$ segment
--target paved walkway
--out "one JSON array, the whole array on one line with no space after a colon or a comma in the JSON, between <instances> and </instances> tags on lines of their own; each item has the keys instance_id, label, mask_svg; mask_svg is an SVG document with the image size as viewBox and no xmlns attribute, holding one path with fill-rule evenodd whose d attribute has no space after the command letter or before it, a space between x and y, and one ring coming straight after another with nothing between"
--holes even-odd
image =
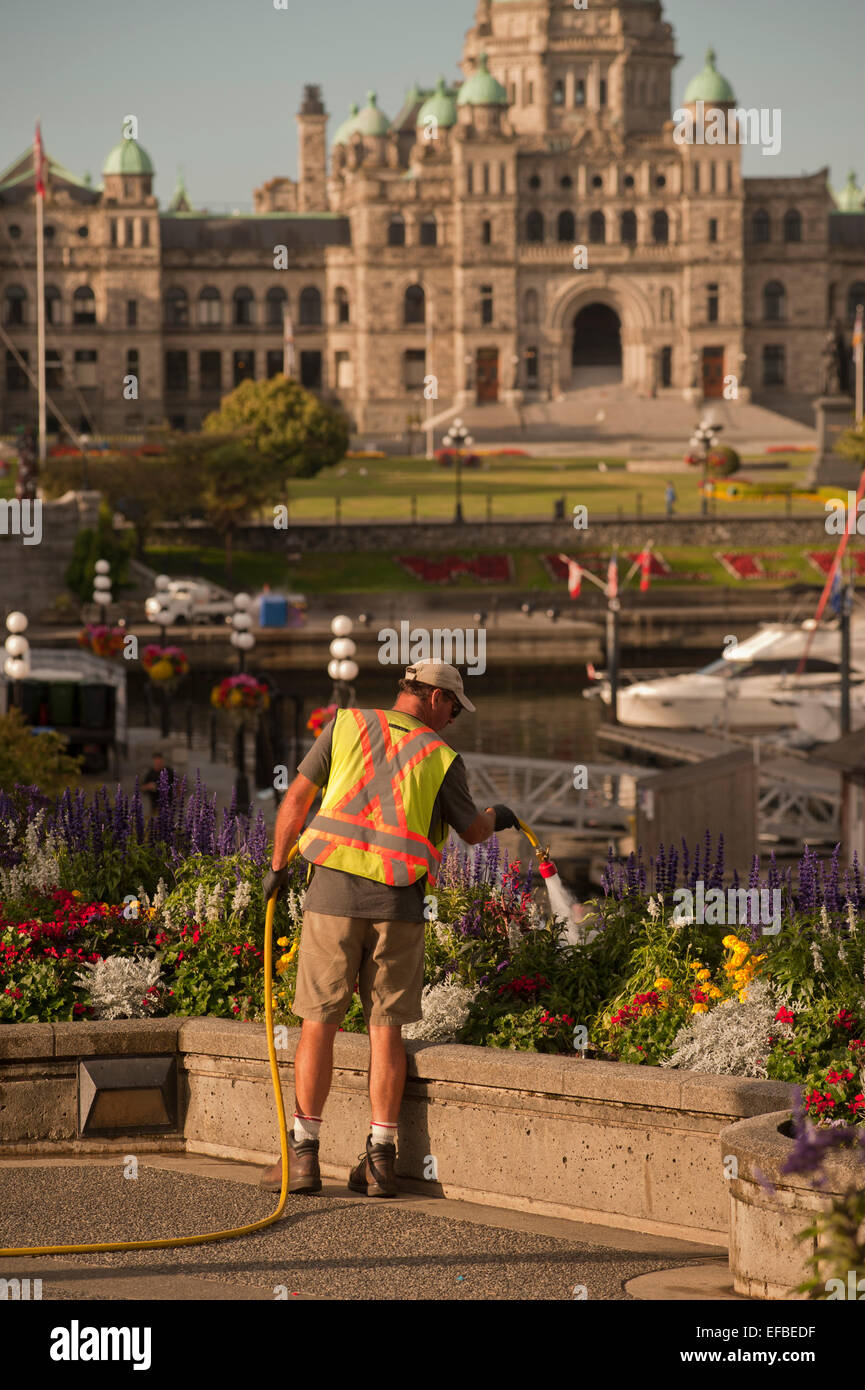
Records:
<instances>
[{"instance_id":1,"label":"paved walkway","mask_svg":"<svg viewBox=\"0 0 865 1390\"><path fill-rule=\"evenodd\" d=\"M322 1195L290 1197L281 1221L257 1235L197 1247L97 1255L0 1259L0 1278L41 1277L43 1300L272 1300L278 1296L303 1299L572 1300L581 1285L588 1300L617 1301L733 1298L725 1255L717 1247L443 1199L408 1190L389 1200L356 1196L338 1179L325 1179ZM124 1179L122 1154L107 1158L0 1160L0 1245L9 1246L152 1238L226 1228L260 1219L274 1209L277 1198L256 1188L261 1168L193 1155L141 1155L137 1179Z\"/></svg>"}]
</instances>

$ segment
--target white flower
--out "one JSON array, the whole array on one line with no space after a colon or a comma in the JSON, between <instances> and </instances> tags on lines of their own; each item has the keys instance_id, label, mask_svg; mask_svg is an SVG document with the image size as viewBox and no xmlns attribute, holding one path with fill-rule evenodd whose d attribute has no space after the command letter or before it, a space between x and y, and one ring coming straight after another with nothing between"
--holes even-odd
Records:
<instances>
[{"instance_id":1,"label":"white flower","mask_svg":"<svg viewBox=\"0 0 865 1390\"><path fill-rule=\"evenodd\" d=\"M647 907L649 915L654 922L660 914L661 910L660 904L656 902L654 897L650 896Z\"/></svg>"},{"instance_id":2,"label":"white flower","mask_svg":"<svg viewBox=\"0 0 865 1390\"><path fill-rule=\"evenodd\" d=\"M472 1002L478 991L460 984L455 977L450 977L445 983L424 987L421 1004L423 1016L421 1020L403 1027L402 1036L409 1039L444 1042L453 1041L467 1020Z\"/></svg>"},{"instance_id":3,"label":"white flower","mask_svg":"<svg viewBox=\"0 0 865 1390\"><path fill-rule=\"evenodd\" d=\"M823 973L823 961L821 953L816 942L811 944L811 952L815 970L819 973Z\"/></svg>"},{"instance_id":4,"label":"white flower","mask_svg":"<svg viewBox=\"0 0 865 1390\"><path fill-rule=\"evenodd\" d=\"M206 896L203 884L199 881L196 887L193 909L193 915L196 922L199 923L205 921L206 907Z\"/></svg>"},{"instance_id":5,"label":"white flower","mask_svg":"<svg viewBox=\"0 0 865 1390\"><path fill-rule=\"evenodd\" d=\"M218 884L214 886L206 904L206 920L208 924L215 924L219 922L220 917L222 910L222 886Z\"/></svg>"},{"instance_id":6,"label":"white flower","mask_svg":"<svg viewBox=\"0 0 865 1390\"><path fill-rule=\"evenodd\" d=\"M827 910L824 903L820 908L821 922L824 934L828 934L831 929Z\"/></svg>"},{"instance_id":7,"label":"white flower","mask_svg":"<svg viewBox=\"0 0 865 1390\"><path fill-rule=\"evenodd\" d=\"M167 896L167 887L164 880L160 877L153 900L152 905L158 911L162 909L165 903Z\"/></svg>"},{"instance_id":8,"label":"white flower","mask_svg":"<svg viewBox=\"0 0 865 1390\"><path fill-rule=\"evenodd\" d=\"M839 941L838 954L839 959L842 963L846 963L847 959L847 956L843 941Z\"/></svg>"},{"instance_id":9,"label":"white flower","mask_svg":"<svg viewBox=\"0 0 865 1390\"><path fill-rule=\"evenodd\" d=\"M161 972L158 960L141 957L112 956L95 963L86 964L76 977L77 982L88 991L95 1019L141 1018L150 1016L159 1005L159 993L149 994L152 987L161 985Z\"/></svg>"},{"instance_id":10,"label":"white flower","mask_svg":"<svg viewBox=\"0 0 865 1390\"><path fill-rule=\"evenodd\" d=\"M522 934L520 924L517 920L512 918L508 923L508 931L509 947L513 950L517 949L522 939Z\"/></svg>"},{"instance_id":11,"label":"white flower","mask_svg":"<svg viewBox=\"0 0 865 1390\"><path fill-rule=\"evenodd\" d=\"M41 827L44 820L44 811L39 811L32 821L28 823L20 848L21 856L18 864L7 870L0 869L0 899L26 899L32 892L47 893L58 887L60 876L57 839L49 832L40 846L39 839Z\"/></svg>"},{"instance_id":12,"label":"white flower","mask_svg":"<svg viewBox=\"0 0 865 1390\"><path fill-rule=\"evenodd\" d=\"M847 921L850 932L854 936L858 934L858 922L853 902L848 900L847 907Z\"/></svg>"},{"instance_id":13,"label":"white flower","mask_svg":"<svg viewBox=\"0 0 865 1390\"><path fill-rule=\"evenodd\" d=\"M251 905L251 887L248 880L243 879L236 887L232 900L231 909L232 913L242 913Z\"/></svg>"}]
</instances>

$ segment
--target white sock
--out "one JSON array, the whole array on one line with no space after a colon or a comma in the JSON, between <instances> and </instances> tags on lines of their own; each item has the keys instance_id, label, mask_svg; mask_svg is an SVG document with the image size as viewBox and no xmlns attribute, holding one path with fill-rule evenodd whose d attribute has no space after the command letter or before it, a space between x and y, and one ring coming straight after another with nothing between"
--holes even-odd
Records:
<instances>
[{"instance_id":1,"label":"white sock","mask_svg":"<svg viewBox=\"0 0 865 1390\"><path fill-rule=\"evenodd\" d=\"M296 1142L318 1139L322 1122L321 1118L303 1116L295 1112L294 1117L294 1136Z\"/></svg>"},{"instance_id":2,"label":"white sock","mask_svg":"<svg viewBox=\"0 0 865 1390\"><path fill-rule=\"evenodd\" d=\"M372 1122L371 1126L372 1144L383 1144L396 1143L398 1128L398 1124L383 1124Z\"/></svg>"}]
</instances>

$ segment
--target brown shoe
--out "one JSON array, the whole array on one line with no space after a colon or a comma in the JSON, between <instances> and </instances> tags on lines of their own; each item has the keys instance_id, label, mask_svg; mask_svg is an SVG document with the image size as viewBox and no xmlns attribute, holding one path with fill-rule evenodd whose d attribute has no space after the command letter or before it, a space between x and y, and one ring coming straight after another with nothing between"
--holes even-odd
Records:
<instances>
[{"instance_id":1,"label":"brown shoe","mask_svg":"<svg viewBox=\"0 0 865 1390\"><path fill-rule=\"evenodd\" d=\"M365 1155L361 1156L358 1163L351 1171L348 1184L351 1189L373 1197L392 1197L397 1195L397 1187L394 1174L396 1147L395 1143L381 1144L372 1144L371 1133L367 1138Z\"/></svg>"},{"instance_id":2,"label":"brown shoe","mask_svg":"<svg viewBox=\"0 0 865 1390\"><path fill-rule=\"evenodd\" d=\"M287 1134L290 1152L289 1165L289 1193L315 1193L321 1191L322 1185L319 1166L319 1141L307 1140L296 1142L292 1130ZM280 1192L282 1183L282 1158L274 1165L264 1170L259 1185L263 1190Z\"/></svg>"}]
</instances>

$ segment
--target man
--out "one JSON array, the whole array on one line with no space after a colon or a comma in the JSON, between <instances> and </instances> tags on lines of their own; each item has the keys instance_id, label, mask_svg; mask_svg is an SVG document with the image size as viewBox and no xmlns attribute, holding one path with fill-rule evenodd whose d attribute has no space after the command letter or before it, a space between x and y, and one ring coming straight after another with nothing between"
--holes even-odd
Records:
<instances>
[{"instance_id":1,"label":"man","mask_svg":"<svg viewBox=\"0 0 865 1390\"><path fill-rule=\"evenodd\" d=\"M175 771L167 764L161 751L155 751L152 756L151 768L147 770L141 786L141 790L148 793L151 806L151 813L155 814L158 809L160 772L166 771L169 789L173 783Z\"/></svg>"},{"instance_id":2,"label":"man","mask_svg":"<svg viewBox=\"0 0 865 1390\"><path fill-rule=\"evenodd\" d=\"M287 854L298 835L301 855L315 866L305 901L293 1011L304 1020L295 1059L295 1124L290 1134L290 1192L321 1191L318 1155L322 1111L331 1085L334 1041L357 980L370 1040L369 1090L372 1121L365 1152L350 1175L349 1186L370 1196L396 1196L394 1173L398 1116L406 1077L406 1056L400 1025L420 1020L424 964L424 898L433 886L450 825L470 846L483 842L496 831L518 826L516 814L502 804L479 812L470 797L462 758L439 736L463 709L475 712L454 666L425 660L407 668L392 710L340 709L303 760L277 814L271 870L263 883L266 898L285 889ZM262 1174L261 1187L280 1190L282 1160ZM322 806L301 835L308 812L322 786Z\"/></svg>"},{"instance_id":3,"label":"man","mask_svg":"<svg viewBox=\"0 0 865 1390\"><path fill-rule=\"evenodd\" d=\"M677 498L676 490L672 481L668 480L665 489L666 513L668 518L672 518L674 514L674 505Z\"/></svg>"}]
</instances>

